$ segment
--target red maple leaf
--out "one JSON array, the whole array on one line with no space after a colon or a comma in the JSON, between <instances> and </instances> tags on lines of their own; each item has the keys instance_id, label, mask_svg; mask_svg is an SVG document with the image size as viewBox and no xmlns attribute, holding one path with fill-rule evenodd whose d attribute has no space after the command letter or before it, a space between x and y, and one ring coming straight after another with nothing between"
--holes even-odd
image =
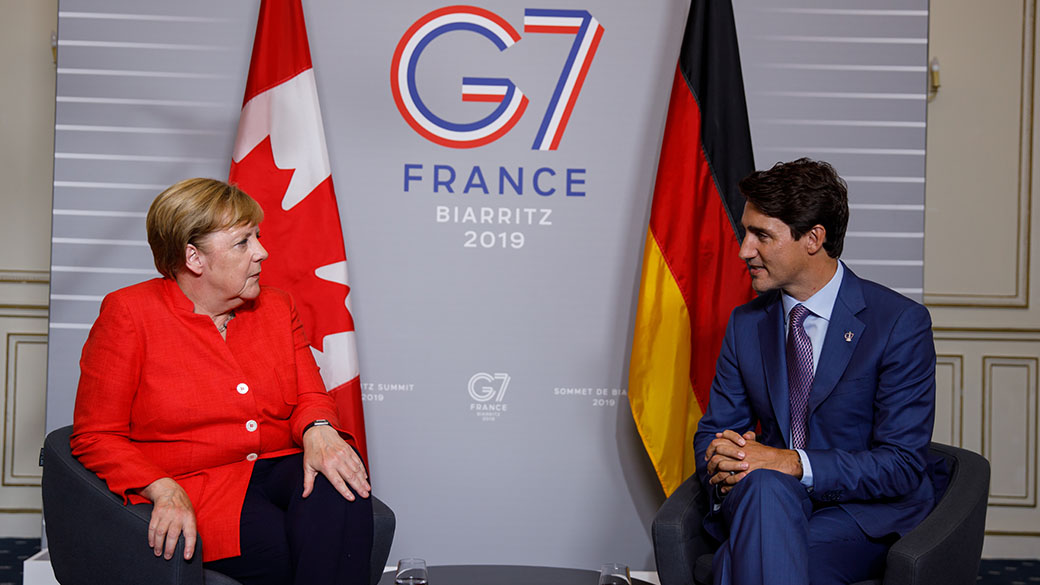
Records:
<instances>
[{"instance_id":1,"label":"red maple leaf","mask_svg":"<svg viewBox=\"0 0 1040 585\"><path fill-rule=\"evenodd\" d=\"M346 257L331 175L299 203L288 211L283 210L281 203L295 169L278 169L273 159L271 139L269 135L238 163L232 162L229 180L259 202L266 215L261 227L262 242L270 256L263 264L261 282L290 292L293 296L310 343L321 352L325 335L354 330L353 318L344 305L350 287L318 278L314 271L320 267L345 261Z\"/></svg>"}]
</instances>

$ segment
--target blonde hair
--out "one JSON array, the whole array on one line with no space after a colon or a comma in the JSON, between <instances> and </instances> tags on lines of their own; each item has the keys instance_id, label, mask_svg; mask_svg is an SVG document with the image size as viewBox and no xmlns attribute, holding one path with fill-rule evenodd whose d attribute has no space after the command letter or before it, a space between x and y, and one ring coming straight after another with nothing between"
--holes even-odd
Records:
<instances>
[{"instance_id":1,"label":"blonde hair","mask_svg":"<svg viewBox=\"0 0 1040 585\"><path fill-rule=\"evenodd\" d=\"M193 178L180 181L160 193L152 203L146 217L147 236L157 270L170 279L184 266L186 245L191 244L201 248L200 242L203 237L213 232L242 224L258 225L265 215L259 204L247 194L235 186L219 180L204 178Z\"/></svg>"}]
</instances>

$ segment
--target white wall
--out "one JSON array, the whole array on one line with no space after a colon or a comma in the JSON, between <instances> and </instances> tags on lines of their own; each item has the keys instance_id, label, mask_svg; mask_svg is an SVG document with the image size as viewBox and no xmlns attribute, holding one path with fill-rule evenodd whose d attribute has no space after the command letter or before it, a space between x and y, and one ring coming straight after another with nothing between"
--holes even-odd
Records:
<instances>
[{"instance_id":1,"label":"white wall","mask_svg":"<svg viewBox=\"0 0 1040 585\"><path fill-rule=\"evenodd\" d=\"M54 108L55 66L50 40L56 25L57 0L0 2L0 80L0 178L0 293L0 374L0 420L4 421L0 438L3 465L0 471L0 536L35 536L39 535L40 508L38 456L43 436L47 335L48 279Z\"/></svg>"}]
</instances>

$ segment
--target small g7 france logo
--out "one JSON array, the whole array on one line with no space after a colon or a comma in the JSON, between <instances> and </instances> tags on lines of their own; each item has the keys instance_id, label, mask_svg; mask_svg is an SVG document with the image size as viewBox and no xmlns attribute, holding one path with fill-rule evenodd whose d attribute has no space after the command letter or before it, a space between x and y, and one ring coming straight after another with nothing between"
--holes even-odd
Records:
<instances>
[{"instance_id":1,"label":"small g7 france logo","mask_svg":"<svg viewBox=\"0 0 1040 585\"><path fill-rule=\"evenodd\" d=\"M471 377L468 383L468 392L471 398L478 402L487 402L493 399L497 402L502 402L511 378L507 373L499 373L491 374L484 372L478 372Z\"/></svg>"},{"instance_id":2,"label":"small g7 france logo","mask_svg":"<svg viewBox=\"0 0 1040 585\"><path fill-rule=\"evenodd\" d=\"M461 99L465 102L487 102L499 104L494 110L482 119L466 123L454 123L437 116L423 101L416 87L416 67L423 50L439 36L452 32L465 31L485 36L499 51L504 51L520 40L521 36L508 22L495 13L474 6L449 6L432 11L415 22L405 33L396 47L391 66L391 88L398 110L409 125L418 133L434 143L453 148L474 148L493 142L510 131L525 113L529 100L509 78L464 77L461 81ZM575 38L538 130L532 150L555 150L559 145L604 31L596 19L586 10L525 9L524 33L573 34Z\"/></svg>"}]
</instances>

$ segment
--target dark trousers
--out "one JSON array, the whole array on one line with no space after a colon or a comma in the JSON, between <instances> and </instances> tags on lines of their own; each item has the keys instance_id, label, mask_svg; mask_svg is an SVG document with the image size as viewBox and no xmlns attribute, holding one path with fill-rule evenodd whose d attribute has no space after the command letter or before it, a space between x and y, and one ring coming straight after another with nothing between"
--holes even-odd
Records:
<instances>
[{"instance_id":1,"label":"dark trousers","mask_svg":"<svg viewBox=\"0 0 1040 585\"><path fill-rule=\"evenodd\" d=\"M885 558L890 542L872 538L865 534L851 516L838 506L816 507L797 478L771 470L754 470L735 486L723 501L721 510L729 527L729 538L722 543L712 560L715 585L752 585L757 584L784 585L832 585L852 583L878 577L883 573Z\"/></svg>"},{"instance_id":2,"label":"dark trousers","mask_svg":"<svg viewBox=\"0 0 1040 585\"><path fill-rule=\"evenodd\" d=\"M353 502L346 501L320 473L316 478L313 491L306 499L302 498L303 484L302 453L281 458L261 460L255 463L241 513L240 528L241 556L207 562L204 567L232 577L245 585L368 585L373 533L372 505L370 499L357 497Z\"/></svg>"}]
</instances>

